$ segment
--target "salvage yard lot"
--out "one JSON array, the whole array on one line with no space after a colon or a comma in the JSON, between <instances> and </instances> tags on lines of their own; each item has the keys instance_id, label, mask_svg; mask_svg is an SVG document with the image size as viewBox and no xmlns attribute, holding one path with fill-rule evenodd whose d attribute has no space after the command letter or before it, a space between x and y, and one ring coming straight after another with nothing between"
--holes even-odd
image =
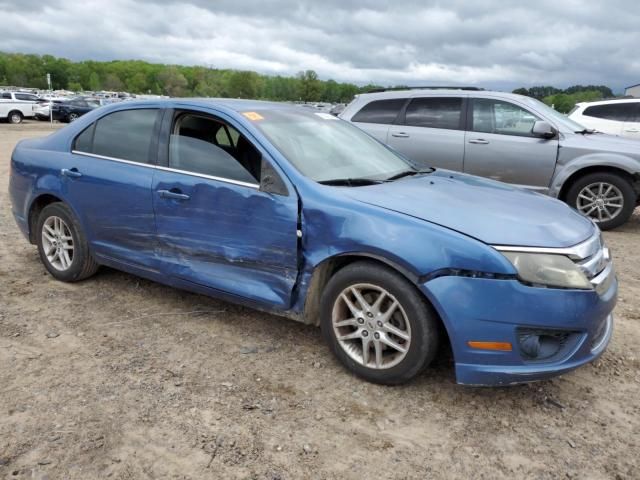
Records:
<instances>
[{"instance_id":1,"label":"salvage yard lot","mask_svg":"<svg viewBox=\"0 0 640 480\"><path fill-rule=\"evenodd\" d=\"M384 387L366 383L348 374L330 354L316 328L171 288L105 268L89 280L72 285L53 281L39 261L36 249L24 240L14 223L7 194L10 153L19 139L45 135L52 131L48 123L28 122L21 125L0 124L0 478L123 478L247 478L270 479L325 478L639 478L640 459L640 209L626 226L604 234L614 256L621 287L613 341L601 360L552 381L507 388L478 389L455 386L451 361L445 354L413 383L400 387Z\"/></svg>"}]
</instances>

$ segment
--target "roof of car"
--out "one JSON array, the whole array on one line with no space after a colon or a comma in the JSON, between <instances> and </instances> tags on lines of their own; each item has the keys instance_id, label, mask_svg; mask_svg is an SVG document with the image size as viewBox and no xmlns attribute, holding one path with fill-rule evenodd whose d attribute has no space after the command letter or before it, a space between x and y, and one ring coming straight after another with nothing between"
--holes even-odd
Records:
<instances>
[{"instance_id":1,"label":"roof of car","mask_svg":"<svg viewBox=\"0 0 640 480\"><path fill-rule=\"evenodd\" d=\"M385 99L430 96L462 96L485 97L493 97L498 96L501 98L510 98L514 99L521 98L522 95L504 92L487 90L478 90L458 89L454 88L448 89L439 88L433 89L426 88L422 89L392 90L379 92L363 93L358 96L361 98L376 98Z\"/></svg>"},{"instance_id":2,"label":"roof of car","mask_svg":"<svg viewBox=\"0 0 640 480\"><path fill-rule=\"evenodd\" d=\"M575 105L581 106L585 106L613 104L626 103L635 103L640 102L640 98L615 98L611 99L587 102L580 102Z\"/></svg>"},{"instance_id":3,"label":"roof of car","mask_svg":"<svg viewBox=\"0 0 640 480\"><path fill-rule=\"evenodd\" d=\"M165 104L169 105L184 104L188 104L194 106L208 107L215 106L222 106L235 111L240 112L251 110L257 110L290 109L299 108L296 104L268 101L242 99L220 98L197 98L187 97L185 98L157 99L128 101L120 104L132 105L147 104Z\"/></svg>"}]
</instances>

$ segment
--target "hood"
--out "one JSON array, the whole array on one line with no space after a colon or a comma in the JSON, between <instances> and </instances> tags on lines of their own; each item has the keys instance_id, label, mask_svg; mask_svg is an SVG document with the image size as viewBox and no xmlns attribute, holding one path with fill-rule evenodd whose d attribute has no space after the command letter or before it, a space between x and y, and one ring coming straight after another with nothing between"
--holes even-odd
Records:
<instances>
[{"instance_id":1,"label":"hood","mask_svg":"<svg viewBox=\"0 0 640 480\"><path fill-rule=\"evenodd\" d=\"M593 235L595 227L593 223L573 210L564 203L546 196L498 182L474 176L443 170L438 170L431 174L411 177L383 184L345 189L346 195L358 201L417 218L446 227L475 238L487 244L542 247L567 247L577 244Z\"/></svg>"},{"instance_id":2,"label":"hood","mask_svg":"<svg viewBox=\"0 0 640 480\"><path fill-rule=\"evenodd\" d=\"M566 134L561 143L561 147L566 148L574 148L577 150L583 150L589 153L601 152L608 153L617 153L634 156L636 159L640 159L640 140L600 133L594 133L592 134Z\"/></svg>"}]
</instances>

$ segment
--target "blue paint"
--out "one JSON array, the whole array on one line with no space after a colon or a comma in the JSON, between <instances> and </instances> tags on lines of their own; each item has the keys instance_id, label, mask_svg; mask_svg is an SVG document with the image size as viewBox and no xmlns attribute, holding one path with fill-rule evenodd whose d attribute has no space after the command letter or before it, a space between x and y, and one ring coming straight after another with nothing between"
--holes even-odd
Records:
<instances>
[{"instance_id":1,"label":"blue paint","mask_svg":"<svg viewBox=\"0 0 640 480\"><path fill-rule=\"evenodd\" d=\"M13 153L10 187L13 214L22 232L29 238L29 216L32 205L42 195L52 195L69 204L87 236L94 256L100 263L168 284L314 323L317 318L304 318L307 295L313 274L328 261L344 255L357 255L377 259L395 268L416 285L439 313L452 343L459 383L494 385L545 378L569 370L596 358L602 351L592 352L588 340L615 306L617 282L600 296L594 291L529 287L516 280L514 266L490 244L547 247L571 247L595 233L595 226L559 201L485 179L441 170L388 183L355 188L342 188L318 184L300 173L241 112L293 108L285 105L235 100L174 100L158 102L126 102L97 109L46 138L21 141ZM189 109L222 117L255 144L264 159L282 179L288 194L280 195L249 187L157 168L167 165L161 148L166 139L160 138L157 155L151 152L152 165L137 165L71 153L73 138L106 113L141 106L163 109ZM518 352L485 352L468 348L467 340L510 341L515 345L517 327L565 328L575 331L575 348L560 360L549 365L526 362ZM190 201L162 197L157 191L179 189ZM448 273L458 271L479 272L496 278L471 278ZM61 168L82 171L82 178L60 176Z\"/></svg>"}]
</instances>

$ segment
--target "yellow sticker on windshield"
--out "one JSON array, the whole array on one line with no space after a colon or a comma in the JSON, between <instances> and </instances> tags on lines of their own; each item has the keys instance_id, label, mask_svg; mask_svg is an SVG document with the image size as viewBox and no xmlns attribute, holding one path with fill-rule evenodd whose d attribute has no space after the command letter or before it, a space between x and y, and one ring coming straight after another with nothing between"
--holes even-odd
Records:
<instances>
[{"instance_id":1,"label":"yellow sticker on windshield","mask_svg":"<svg viewBox=\"0 0 640 480\"><path fill-rule=\"evenodd\" d=\"M255 121L263 120L265 118L256 112L243 112L242 115L243 115L250 120Z\"/></svg>"}]
</instances>

